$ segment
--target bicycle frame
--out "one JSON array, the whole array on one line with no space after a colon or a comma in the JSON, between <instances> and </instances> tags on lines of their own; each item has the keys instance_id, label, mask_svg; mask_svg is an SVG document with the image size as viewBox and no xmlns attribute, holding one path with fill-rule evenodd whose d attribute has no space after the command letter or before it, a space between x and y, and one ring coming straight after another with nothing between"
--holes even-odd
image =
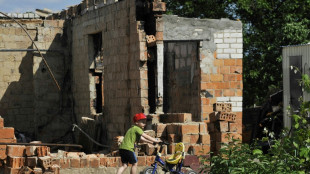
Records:
<instances>
[{"instance_id":1,"label":"bicycle frame","mask_svg":"<svg viewBox=\"0 0 310 174\"><path fill-rule=\"evenodd\" d=\"M179 174L183 174L185 173L181 172L181 171L183 164L183 160L182 158L181 162L175 165L171 164L167 164L159 157L161 157L161 153L160 153L162 150L162 144L160 148L160 149L155 158L155 160L153 164L152 165L154 168L152 172L152 174L156 174L155 173L159 164L162 168L162 169L166 171L167 172L175 173L175 172ZM174 166L176 166L176 170L173 169Z\"/></svg>"}]
</instances>

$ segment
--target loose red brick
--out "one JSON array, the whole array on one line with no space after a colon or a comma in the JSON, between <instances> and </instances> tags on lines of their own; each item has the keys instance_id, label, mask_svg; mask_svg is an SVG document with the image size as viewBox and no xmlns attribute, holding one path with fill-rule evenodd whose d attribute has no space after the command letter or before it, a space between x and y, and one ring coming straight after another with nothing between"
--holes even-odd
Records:
<instances>
[{"instance_id":1,"label":"loose red brick","mask_svg":"<svg viewBox=\"0 0 310 174\"><path fill-rule=\"evenodd\" d=\"M81 167L80 164L80 158L79 157L77 158L70 158L70 167L73 168L80 168Z\"/></svg>"},{"instance_id":2,"label":"loose red brick","mask_svg":"<svg viewBox=\"0 0 310 174\"><path fill-rule=\"evenodd\" d=\"M0 117L0 129L3 128L4 128L4 119Z\"/></svg>"},{"instance_id":3,"label":"loose red brick","mask_svg":"<svg viewBox=\"0 0 310 174\"><path fill-rule=\"evenodd\" d=\"M154 163L156 156L147 156L146 159L146 165L149 166L150 166Z\"/></svg>"},{"instance_id":4,"label":"loose red brick","mask_svg":"<svg viewBox=\"0 0 310 174\"><path fill-rule=\"evenodd\" d=\"M107 160L107 167L118 167L119 163L119 158L115 157L108 157Z\"/></svg>"},{"instance_id":5,"label":"loose red brick","mask_svg":"<svg viewBox=\"0 0 310 174\"><path fill-rule=\"evenodd\" d=\"M178 118L178 122L181 123L185 123L193 121L192 120L192 114L190 113L179 113L177 114Z\"/></svg>"},{"instance_id":6,"label":"loose red brick","mask_svg":"<svg viewBox=\"0 0 310 174\"><path fill-rule=\"evenodd\" d=\"M230 103L214 103L213 106L213 111L218 112L231 112L232 108L232 104Z\"/></svg>"},{"instance_id":7,"label":"loose red brick","mask_svg":"<svg viewBox=\"0 0 310 174\"><path fill-rule=\"evenodd\" d=\"M25 150L26 156L27 156L31 157L29 156L35 156L36 154L36 150L38 146L26 146L26 152Z\"/></svg>"},{"instance_id":8,"label":"loose red brick","mask_svg":"<svg viewBox=\"0 0 310 174\"><path fill-rule=\"evenodd\" d=\"M52 158L52 165L56 165L60 166L60 158Z\"/></svg>"},{"instance_id":9,"label":"loose red brick","mask_svg":"<svg viewBox=\"0 0 310 174\"><path fill-rule=\"evenodd\" d=\"M26 165L32 168L36 167L38 163L38 157L34 156L36 157L27 157L26 160Z\"/></svg>"},{"instance_id":10,"label":"loose red brick","mask_svg":"<svg viewBox=\"0 0 310 174\"><path fill-rule=\"evenodd\" d=\"M148 156L153 155L154 155L156 151L155 150L155 146L150 144L146 144L146 151L145 151L147 155L150 155Z\"/></svg>"},{"instance_id":11,"label":"loose red brick","mask_svg":"<svg viewBox=\"0 0 310 174\"><path fill-rule=\"evenodd\" d=\"M184 124L180 125L181 127L181 134L198 134L199 132L199 124Z\"/></svg>"},{"instance_id":12,"label":"loose red brick","mask_svg":"<svg viewBox=\"0 0 310 174\"><path fill-rule=\"evenodd\" d=\"M89 158L86 156L84 156L80 158L80 168L88 168L89 166ZM104 166L108 166L106 164L106 161L102 160L106 158L101 158L103 159L100 159L100 165Z\"/></svg>"},{"instance_id":13,"label":"loose red brick","mask_svg":"<svg viewBox=\"0 0 310 174\"><path fill-rule=\"evenodd\" d=\"M19 168L25 165L25 158L23 157L8 157L7 160L7 166L13 168Z\"/></svg>"},{"instance_id":14,"label":"loose red brick","mask_svg":"<svg viewBox=\"0 0 310 174\"><path fill-rule=\"evenodd\" d=\"M138 166L146 166L146 156L138 156L137 158L138 162Z\"/></svg>"},{"instance_id":15,"label":"loose red brick","mask_svg":"<svg viewBox=\"0 0 310 174\"><path fill-rule=\"evenodd\" d=\"M4 170L4 174L19 174L20 168L14 168L5 166Z\"/></svg>"},{"instance_id":16,"label":"loose red brick","mask_svg":"<svg viewBox=\"0 0 310 174\"><path fill-rule=\"evenodd\" d=\"M7 158L6 151L7 146L5 145L0 145L0 159L3 160Z\"/></svg>"},{"instance_id":17,"label":"loose red brick","mask_svg":"<svg viewBox=\"0 0 310 174\"><path fill-rule=\"evenodd\" d=\"M51 169L53 172L53 174L60 174L60 166L58 165L53 165L52 164Z\"/></svg>"},{"instance_id":18,"label":"loose red brick","mask_svg":"<svg viewBox=\"0 0 310 174\"><path fill-rule=\"evenodd\" d=\"M50 156L45 156L43 157L39 157L38 160L38 164L46 170L50 167L52 166L52 160Z\"/></svg>"},{"instance_id":19,"label":"loose red brick","mask_svg":"<svg viewBox=\"0 0 310 174\"><path fill-rule=\"evenodd\" d=\"M156 44L156 37L153 35L147 35L146 38L147 42L147 46L150 47L157 45Z\"/></svg>"},{"instance_id":20,"label":"loose red brick","mask_svg":"<svg viewBox=\"0 0 310 174\"><path fill-rule=\"evenodd\" d=\"M7 156L14 157L23 157L25 154L25 148L26 148L25 146L15 145L8 145L7 148L6 153L7 151Z\"/></svg>"},{"instance_id":21,"label":"loose red brick","mask_svg":"<svg viewBox=\"0 0 310 174\"><path fill-rule=\"evenodd\" d=\"M100 164L100 160L96 155L92 154L93 155L87 155L89 159L89 167L94 168L99 168Z\"/></svg>"},{"instance_id":22,"label":"loose red brick","mask_svg":"<svg viewBox=\"0 0 310 174\"><path fill-rule=\"evenodd\" d=\"M14 128L8 127L3 127L5 128L0 128L0 139L15 139L14 130Z\"/></svg>"},{"instance_id":23,"label":"loose red brick","mask_svg":"<svg viewBox=\"0 0 310 174\"><path fill-rule=\"evenodd\" d=\"M44 146L38 146L36 149L37 155L38 157L42 157L47 156L50 154L50 147Z\"/></svg>"},{"instance_id":24,"label":"loose red brick","mask_svg":"<svg viewBox=\"0 0 310 174\"><path fill-rule=\"evenodd\" d=\"M69 168L70 166L70 159L65 158L61 158L60 161L60 167L63 169Z\"/></svg>"},{"instance_id":25,"label":"loose red brick","mask_svg":"<svg viewBox=\"0 0 310 174\"><path fill-rule=\"evenodd\" d=\"M34 168L33 171L34 174L42 174L43 172L41 168Z\"/></svg>"}]
</instances>

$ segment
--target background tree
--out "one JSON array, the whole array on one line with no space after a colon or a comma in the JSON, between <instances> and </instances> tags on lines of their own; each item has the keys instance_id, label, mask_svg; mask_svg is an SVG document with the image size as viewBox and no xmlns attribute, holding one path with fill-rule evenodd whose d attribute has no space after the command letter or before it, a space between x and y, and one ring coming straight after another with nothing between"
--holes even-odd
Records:
<instances>
[{"instance_id":1,"label":"background tree","mask_svg":"<svg viewBox=\"0 0 310 174\"><path fill-rule=\"evenodd\" d=\"M166 0L168 9L168 13L186 17L211 18L229 18L235 20L240 19L243 24L244 53L243 66L244 96L243 100L246 107L252 106L254 104L259 105L263 103L265 98L272 92L278 89L282 89L282 46L301 44L309 42L310 38L310 14L307 9L310 9L310 0L219 0L180 0L176 1L170 0Z\"/></svg>"}]
</instances>

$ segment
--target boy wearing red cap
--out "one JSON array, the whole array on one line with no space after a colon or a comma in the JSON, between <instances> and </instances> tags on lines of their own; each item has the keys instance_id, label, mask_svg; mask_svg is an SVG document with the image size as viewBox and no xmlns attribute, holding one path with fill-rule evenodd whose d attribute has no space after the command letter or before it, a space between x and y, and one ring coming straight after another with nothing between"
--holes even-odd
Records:
<instances>
[{"instance_id":1,"label":"boy wearing red cap","mask_svg":"<svg viewBox=\"0 0 310 174\"><path fill-rule=\"evenodd\" d=\"M129 162L131 165L132 163L131 174L135 174L137 170L137 158L134 152L134 149L135 143L140 141L141 140L148 143L158 143L162 141L160 140L152 137L144 133L143 130L146 124L146 117L143 113L139 113L134 116L133 120L135 124L129 129L128 130L125 135L123 141L120 146L119 152L121 157L122 165L119 169L117 173L118 174L122 174L125 169L127 168Z\"/></svg>"}]
</instances>

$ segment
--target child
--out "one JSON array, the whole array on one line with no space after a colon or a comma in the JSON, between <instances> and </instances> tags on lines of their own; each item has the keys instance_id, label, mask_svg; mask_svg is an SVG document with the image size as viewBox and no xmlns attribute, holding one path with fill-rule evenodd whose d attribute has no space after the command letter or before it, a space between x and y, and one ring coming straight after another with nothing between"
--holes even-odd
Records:
<instances>
[{"instance_id":1,"label":"child","mask_svg":"<svg viewBox=\"0 0 310 174\"><path fill-rule=\"evenodd\" d=\"M162 141L160 140L152 137L144 133L143 130L146 124L146 117L143 113L139 113L134 116L133 120L135 124L127 131L124 137L124 139L121 145L120 146L119 152L121 157L122 165L117 172L117 174L122 174L127 167L129 162L131 165L132 163L131 174L135 174L137 169L137 158L134 152L134 148L135 142L139 142L141 140L148 143L158 143Z\"/></svg>"}]
</instances>

